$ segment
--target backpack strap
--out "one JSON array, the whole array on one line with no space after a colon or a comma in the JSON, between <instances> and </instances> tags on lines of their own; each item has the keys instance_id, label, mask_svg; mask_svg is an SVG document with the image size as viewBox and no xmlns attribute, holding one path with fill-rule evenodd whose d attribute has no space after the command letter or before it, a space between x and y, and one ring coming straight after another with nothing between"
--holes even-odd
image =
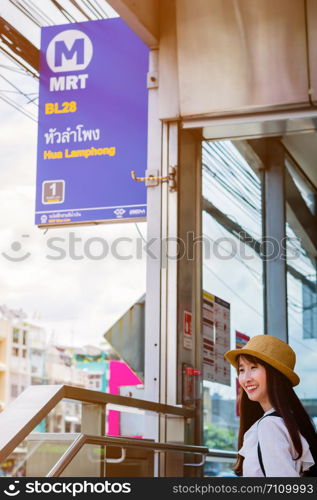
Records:
<instances>
[{"instance_id":1,"label":"backpack strap","mask_svg":"<svg viewBox=\"0 0 317 500\"><path fill-rule=\"evenodd\" d=\"M265 478L266 476L266 475L263 463L262 458L261 450L259 442L258 441L257 449L258 457L261 469L264 476Z\"/></svg>"},{"instance_id":2,"label":"backpack strap","mask_svg":"<svg viewBox=\"0 0 317 500\"><path fill-rule=\"evenodd\" d=\"M261 450L259 441L258 439L257 451L259 463L264 477L266 477L265 469L263 463ZM275 411L273 412L263 416L258 422L259 425L259 423L262 419L268 416L281 416Z\"/></svg>"}]
</instances>

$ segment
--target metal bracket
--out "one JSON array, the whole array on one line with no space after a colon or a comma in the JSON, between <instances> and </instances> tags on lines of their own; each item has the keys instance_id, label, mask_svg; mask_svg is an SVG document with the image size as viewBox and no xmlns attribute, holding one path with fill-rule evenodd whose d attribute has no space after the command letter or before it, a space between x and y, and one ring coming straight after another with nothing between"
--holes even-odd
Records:
<instances>
[{"instance_id":1,"label":"metal bracket","mask_svg":"<svg viewBox=\"0 0 317 500\"><path fill-rule=\"evenodd\" d=\"M146 170L145 172L145 176L144 180L146 188L147 187L155 187L159 185L159 181L160 179L158 170Z\"/></svg>"},{"instance_id":2,"label":"metal bracket","mask_svg":"<svg viewBox=\"0 0 317 500\"><path fill-rule=\"evenodd\" d=\"M201 453L194 453L192 454L197 454L201 455L202 459L201 462L197 463L184 463L184 466L196 467L200 467L204 465L205 463L206 457L207 456Z\"/></svg>"},{"instance_id":3,"label":"metal bracket","mask_svg":"<svg viewBox=\"0 0 317 500\"><path fill-rule=\"evenodd\" d=\"M118 464L123 462L125 460L126 456L126 450L125 448L121 448L121 456L118 458L117 459L113 458L107 458L101 459L103 458L97 458L93 457L91 452L90 451L89 457L90 461L94 463L100 463L98 462L109 463Z\"/></svg>"},{"instance_id":4,"label":"metal bracket","mask_svg":"<svg viewBox=\"0 0 317 500\"><path fill-rule=\"evenodd\" d=\"M169 176L158 176L158 170L148 170L145 172L146 176L144 177L138 177L135 175L135 171L131 171L131 175L132 179L138 182L145 182L146 187L155 187L159 185L159 182L163 183L164 182L169 182L169 191L171 192L176 191L176 181L177 167L172 165L169 169Z\"/></svg>"},{"instance_id":5,"label":"metal bracket","mask_svg":"<svg viewBox=\"0 0 317 500\"><path fill-rule=\"evenodd\" d=\"M147 88L149 89L158 88L158 72L154 71L147 73Z\"/></svg>"},{"instance_id":6,"label":"metal bracket","mask_svg":"<svg viewBox=\"0 0 317 500\"><path fill-rule=\"evenodd\" d=\"M126 450L125 448L121 448L121 455L118 459L114 459L108 458L104 459L103 462L108 463L112 463L116 464L121 463L125 460L126 456Z\"/></svg>"}]
</instances>

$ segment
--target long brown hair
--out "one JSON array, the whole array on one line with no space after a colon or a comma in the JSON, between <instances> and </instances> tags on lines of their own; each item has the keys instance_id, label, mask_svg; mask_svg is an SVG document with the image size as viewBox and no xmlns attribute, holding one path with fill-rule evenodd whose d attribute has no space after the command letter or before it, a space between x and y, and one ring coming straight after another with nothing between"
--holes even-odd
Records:
<instances>
[{"instance_id":1,"label":"long brown hair","mask_svg":"<svg viewBox=\"0 0 317 500\"><path fill-rule=\"evenodd\" d=\"M308 414L294 391L290 381L282 373L263 361L253 356L247 355L242 356L250 362L264 366L266 373L268 397L270 402L277 412L283 419L299 458L302 454L302 445L300 437L300 433L304 436L312 448L317 449L317 437L314 426ZM250 400L244 390L242 390L239 403L240 415L240 425L238 439L238 449L242 448L244 433L265 413L259 403ZM244 457L238 454L238 458L233 468L236 475L241 476Z\"/></svg>"}]
</instances>

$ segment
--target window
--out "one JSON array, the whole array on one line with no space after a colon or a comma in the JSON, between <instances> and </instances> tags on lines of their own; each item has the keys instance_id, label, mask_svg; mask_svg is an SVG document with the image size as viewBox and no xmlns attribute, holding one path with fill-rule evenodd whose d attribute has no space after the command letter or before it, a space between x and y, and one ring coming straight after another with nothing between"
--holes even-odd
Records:
<instances>
[{"instance_id":1,"label":"window","mask_svg":"<svg viewBox=\"0 0 317 500\"><path fill-rule=\"evenodd\" d=\"M203 235L207 238L209 255L203 247L203 289L205 293L203 300L204 362L204 430L205 444L212 448L233 449L238 425L235 405L236 375L231 367L231 380L223 376L223 363L218 361L217 373L217 351L226 339L226 329L223 323L218 336L219 323L215 310L217 299L223 310L223 301L229 304L230 321L226 321L226 326L230 326L230 348L241 347L254 335L263 333L263 299L261 246L262 224L261 182L258 174L245 160L240 151L245 151L245 144L235 141L203 142ZM315 155L316 133L312 134L292 135L283 138L283 147L286 151L284 194L288 220L286 225L287 247L286 255L287 275L288 341L296 353L297 359L295 370L301 378L301 384L295 390L313 420L317 425L317 387L316 383L317 349L317 292L316 245L312 230L315 223L312 214L316 213L316 194ZM222 463L208 463L207 475L218 475L222 473ZM268 305L274 313L279 305ZM297 165L290 169L290 161ZM280 242L284 251L284 242Z\"/></svg>"},{"instance_id":2,"label":"window","mask_svg":"<svg viewBox=\"0 0 317 500\"><path fill-rule=\"evenodd\" d=\"M69 433L70 431L71 433L71 422L66 421L65 424L65 432Z\"/></svg>"},{"instance_id":3,"label":"window","mask_svg":"<svg viewBox=\"0 0 317 500\"><path fill-rule=\"evenodd\" d=\"M12 337L12 342L15 343L19 343L19 329L17 328L13 328Z\"/></svg>"},{"instance_id":4,"label":"window","mask_svg":"<svg viewBox=\"0 0 317 500\"><path fill-rule=\"evenodd\" d=\"M317 389L316 382L317 372L316 368L317 362L317 305L316 282L316 268L315 264L309 257L304 247L299 239L289 226L287 226L287 233L289 250L288 255L287 291L288 295L288 319L289 343L296 353L297 359L295 372L297 372L301 380L300 385L295 390L313 420L317 425Z\"/></svg>"},{"instance_id":5,"label":"window","mask_svg":"<svg viewBox=\"0 0 317 500\"><path fill-rule=\"evenodd\" d=\"M18 395L18 385L16 384L12 384L11 387L11 396L12 398L16 398Z\"/></svg>"},{"instance_id":6,"label":"window","mask_svg":"<svg viewBox=\"0 0 317 500\"><path fill-rule=\"evenodd\" d=\"M293 134L282 139L288 153L286 160L286 174L293 184L292 190L286 190L286 201L291 209L287 213L287 224L286 228L287 240L287 287L288 327L289 343L296 353L296 365L295 370L300 378L300 384L294 389L317 426L317 297L316 240L312 235L316 233L316 223L313 216L317 214L317 185L315 148L317 136L316 132L304 134Z\"/></svg>"},{"instance_id":7,"label":"window","mask_svg":"<svg viewBox=\"0 0 317 500\"><path fill-rule=\"evenodd\" d=\"M224 352L234 347L243 339L263 333L263 306L262 261L256 250L256 243L262 235L261 184L257 176L239 152L234 142L229 141L203 142L203 171L202 175L203 207L203 293L203 319L204 355L203 372L204 444L210 447L225 450L236 450L239 421L236 412L236 374L223 359ZM231 463L213 461L206 464L205 473L208 477L231 471Z\"/></svg>"},{"instance_id":8,"label":"window","mask_svg":"<svg viewBox=\"0 0 317 500\"><path fill-rule=\"evenodd\" d=\"M18 357L19 355L19 348L15 347L13 347L12 350L12 354L13 356Z\"/></svg>"}]
</instances>

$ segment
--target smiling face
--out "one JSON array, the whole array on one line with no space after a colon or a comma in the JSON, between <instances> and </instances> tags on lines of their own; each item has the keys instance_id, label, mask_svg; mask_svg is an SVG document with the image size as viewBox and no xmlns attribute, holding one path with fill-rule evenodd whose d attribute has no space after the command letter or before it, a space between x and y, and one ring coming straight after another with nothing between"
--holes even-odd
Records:
<instances>
[{"instance_id":1,"label":"smiling face","mask_svg":"<svg viewBox=\"0 0 317 500\"><path fill-rule=\"evenodd\" d=\"M272 405L269 400L267 388L267 377L265 367L255 361L249 360L243 356L239 356L238 371L238 377L239 383L248 396L250 400L258 402L262 407L265 412L272 408Z\"/></svg>"}]
</instances>

